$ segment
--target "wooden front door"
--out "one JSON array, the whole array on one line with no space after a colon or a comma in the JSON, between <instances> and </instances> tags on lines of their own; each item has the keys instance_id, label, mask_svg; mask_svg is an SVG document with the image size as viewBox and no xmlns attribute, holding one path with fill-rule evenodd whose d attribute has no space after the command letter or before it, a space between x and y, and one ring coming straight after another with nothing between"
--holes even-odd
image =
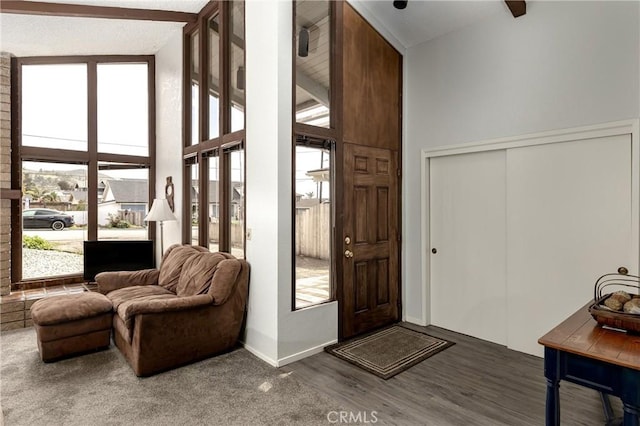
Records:
<instances>
[{"instance_id":1,"label":"wooden front door","mask_svg":"<svg viewBox=\"0 0 640 426\"><path fill-rule=\"evenodd\" d=\"M344 217L341 255L343 264L342 339L397 321L399 316L398 301L399 286L398 253L398 155L396 151L344 143Z\"/></svg>"}]
</instances>

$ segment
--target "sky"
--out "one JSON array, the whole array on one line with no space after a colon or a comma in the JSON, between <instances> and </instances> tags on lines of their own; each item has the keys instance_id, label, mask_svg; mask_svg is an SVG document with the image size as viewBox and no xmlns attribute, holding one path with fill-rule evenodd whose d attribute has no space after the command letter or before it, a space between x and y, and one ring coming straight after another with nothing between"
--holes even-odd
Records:
<instances>
[{"instance_id":1,"label":"sky","mask_svg":"<svg viewBox=\"0 0 640 426\"><path fill-rule=\"evenodd\" d=\"M78 150L87 150L87 77L86 64L61 64L59 65L25 65L22 69L22 100L23 104L22 119L23 145ZM147 156L148 152L148 125L147 64L98 64L98 143L100 152Z\"/></svg>"}]
</instances>

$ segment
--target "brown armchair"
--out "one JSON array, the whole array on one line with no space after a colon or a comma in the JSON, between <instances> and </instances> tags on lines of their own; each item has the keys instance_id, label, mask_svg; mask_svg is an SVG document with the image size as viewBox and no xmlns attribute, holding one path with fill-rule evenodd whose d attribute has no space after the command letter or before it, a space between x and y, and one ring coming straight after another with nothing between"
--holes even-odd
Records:
<instances>
[{"instance_id":1,"label":"brown armchair","mask_svg":"<svg viewBox=\"0 0 640 426\"><path fill-rule=\"evenodd\" d=\"M138 376L145 376L209 357L232 348L237 342L243 322L248 292L249 266L246 261L238 259L227 253L212 253L201 247L185 245L172 245L165 253L159 270L152 269L139 271L102 272L96 276L99 291L107 296L113 304L114 312L113 323L115 343Z\"/></svg>"}]
</instances>

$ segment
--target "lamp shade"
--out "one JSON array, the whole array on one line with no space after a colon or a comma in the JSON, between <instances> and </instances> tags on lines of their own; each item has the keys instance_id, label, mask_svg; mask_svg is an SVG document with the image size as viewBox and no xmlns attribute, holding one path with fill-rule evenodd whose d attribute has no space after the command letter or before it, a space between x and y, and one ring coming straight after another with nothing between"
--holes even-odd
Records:
<instances>
[{"instance_id":1,"label":"lamp shade","mask_svg":"<svg viewBox=\"0 0 640 426\"><path fill-rule=\"evenodd\" d=\"M154 199L152 206L149 212L144 220L150 222L154 222L173 221L177 219L171 210L167 200L163 198L161 199Z\"/></svg>"}]
</instances>

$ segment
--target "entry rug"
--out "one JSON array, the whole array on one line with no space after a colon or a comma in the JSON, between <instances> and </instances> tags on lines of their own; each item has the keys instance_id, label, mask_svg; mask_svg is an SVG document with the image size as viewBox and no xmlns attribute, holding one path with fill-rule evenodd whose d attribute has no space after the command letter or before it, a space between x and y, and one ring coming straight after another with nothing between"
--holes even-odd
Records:
<instances>
[{"instance_id":1,"label":"entry rug","mask_svg":"<svg viewBox=\"0 0 640 426\"><path fill-rule=\"evenodd\" d=\"M379 331L344 342L339 343L326 347L325 351L337 357L347 361L386 380L453 345L453 343L398 325L394 325Z\"/></svg>"}]
</instances>

